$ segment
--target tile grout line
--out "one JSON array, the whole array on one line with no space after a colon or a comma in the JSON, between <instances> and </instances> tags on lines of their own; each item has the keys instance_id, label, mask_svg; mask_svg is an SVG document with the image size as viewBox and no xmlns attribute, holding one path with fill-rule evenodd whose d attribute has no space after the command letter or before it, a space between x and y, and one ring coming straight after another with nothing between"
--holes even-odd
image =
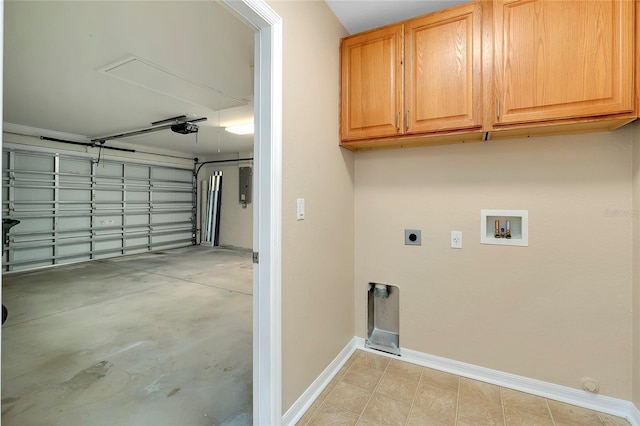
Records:
<instances>
[{"instance_id":1,"label":"tile grout line","mask_svg":"<svg viewBox=\"0 0 640 426\"><path fill-rule=\"evenodd\" d=\"M408 425L412 413L419 389L420 389L420 385L422 381L422 377L425 369L421 369L417 387L415 393L414 391L414 396L411 404L408 416L405 422L405 426Z\"/></svg>"},{"instance_id":2,"label":"tile grout line","mask_svg":"<svg viewBox=\"0 0 640 426\"><path fill-rule=\"evenodd\" d=\"M552 413L549 405L548 400L547 398L544 398L545 402L545 406L546 405L550 416L553 424L555 426L556 424L554 417Z\"/></svg>"},{"instance_id":3,"label":"tile grout line","mask_svg":"<svg viewBox=\"0 0 640 426\"><path fill-rule=\"evenodd\" d=\"M367 401L367 402L362 410L356 423L356 424L360 422L365 411L371 401L377 390L391 362L389 360L383 372L375 386L371 395Z\"/></svg>"},{"instance_id":4,"label":"tile grout line","mask_svg":"<svg viewBox=\"0 0 640 426\"><path fill-rule=\"evenodd\" d=\"M461 384L460 382L461 380L459 375L458 378L457 395L456 406L455 415L454 424L457 425L459 408L460 402L460 390Z\"/></svg>"},{"instance_id":5,"label":"tile grout line","mask_svg":"<svg viewBox=\"0 0 640 426\"><path fill-rule=\"evenodd\" d=\"M505 426L507 425L506 416L506 411L504 401L503 392L503 388L501 387L499 387L499 391L500 395L502 412L503 418L503 423Z\"/></svg>"}]
</instances>

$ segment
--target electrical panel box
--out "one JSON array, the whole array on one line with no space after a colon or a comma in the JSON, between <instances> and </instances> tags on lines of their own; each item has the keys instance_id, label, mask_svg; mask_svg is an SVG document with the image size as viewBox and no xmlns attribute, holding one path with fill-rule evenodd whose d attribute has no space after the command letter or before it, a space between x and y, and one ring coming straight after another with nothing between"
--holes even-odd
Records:
<instances>
[{"instance_id":1,"label":"electrical panel box","mask_svg":"<svg viewBox=\"0 0 640 426\"><path fill-rule=\"evenodd\" d=\"M252 193L252 167L239 167L239 202L245 204L251 203Z\"/></svg>"}]
</instances>

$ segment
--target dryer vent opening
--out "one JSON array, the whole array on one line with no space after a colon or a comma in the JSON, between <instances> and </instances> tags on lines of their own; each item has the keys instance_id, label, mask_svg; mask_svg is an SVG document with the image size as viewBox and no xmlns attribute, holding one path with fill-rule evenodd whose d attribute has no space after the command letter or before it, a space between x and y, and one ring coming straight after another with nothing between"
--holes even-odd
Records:
<instances>
[{"instance_id":1,"label":"dryer vent opening","mask_svg":"<svg viewBox=\"0 0 640 426\"><path fill-rule=\"evenodd\" d=\"M398 355L400 355L399 339L399 287L391 285L376 283L369 283L368 294L367 339L365 343L365 347Z\"/></svg>"}]
</instances>

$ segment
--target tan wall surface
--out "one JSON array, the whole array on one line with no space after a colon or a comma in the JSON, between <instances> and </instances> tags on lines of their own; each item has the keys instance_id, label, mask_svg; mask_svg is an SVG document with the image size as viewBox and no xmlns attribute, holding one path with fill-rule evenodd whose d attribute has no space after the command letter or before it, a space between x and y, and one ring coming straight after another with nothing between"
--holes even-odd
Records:
<instances>
[{"instance_id":1,"label":"tan wall surface","mask_svg":"<svg viewBox=\"0 0 640 426\"><path fill-rule=\"evenodd\" d=\"M339 61L339 40L348 34L323 1L269 1L269 5L283 18L284 43L283 48L283 158L282 255L282 335L283 413L291 406L354 336L353 321L354 310L353 287L354 228L353 219L353 154L338 147ZM296 221L296 198L304 198L306 202L306 220Z\"/></svg>"},{"instance_id":2,"label":"tan wall surface","mask_svg":"<svg viewBox=\"0 0 640 426\"><path fill-rule=\"evenodd\" d=\"M633 246L633 359L633 401L637 408L640 409L640 123L636 122L633 125L634 134L633 151L633 232L634 239Z\"/></svg>"},{"instance_id":3,"label":"tan wall surface","mask_svg":"<svg viewBox=\"0 0 640 426\"><path fill-rule=\"evenodd\" d=\"M591 376L600 382L601 394L631 400L631 276L632 218L615 212L631 210L631 162L633 129L626 127L615 132L499 141L484 143L358 153L355 157L355 263L355 326L357 336L366 337L366 286L371 280L400 286L400 343L402 347L579 389L582 377ZM529 211L529 247L480 245L480 209L525 209ZM404 246L404 228L422 229L422 247ZM463 250L450 249L450 230L463 231Z\"/></svg>"}]
</instances>

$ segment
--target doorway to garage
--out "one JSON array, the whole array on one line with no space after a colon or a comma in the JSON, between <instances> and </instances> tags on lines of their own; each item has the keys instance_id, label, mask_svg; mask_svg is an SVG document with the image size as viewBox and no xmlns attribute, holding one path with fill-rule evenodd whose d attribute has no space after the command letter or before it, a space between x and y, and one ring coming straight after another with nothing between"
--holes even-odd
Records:
<instances>
[{"instance_id":1,"label":"doorway to garage","mask_svg":"<svg viewBox=\"0 0 640 426\"><path fill-rule=\"evenodd\" d=\"M150 256L151 264L159 262L160 259L164 257L163 261L159 263L167 265L168 261L167 257L179 257L177 256L170 256L168 252L169 252L170 247L166 247L166 249L160 249L161 251L159 253L156 249L155 254L141 253L132 257L122 258L121 259L129 259L134 260L135 257L142 264L147 265L139 269L138 271L143 270L147 273L151 274L154 276L163 274L153 270L151 266L148 265L143 261L148 261ZM138 160L142 160L142 164L149 163L149 164L158 162L165 163L160 165L165 168L168 162L166 160L158 161L157 150L153 149L145 148L146 151L143 153L144 159L138 158L133 158L133 163L138 164ZM79 376L73 375L70 379L81 377L86 373L96 373L98 377L102 374L100 369L104 367L108 367L108 364L102 364L102 362L107 360L103 360L87 366L76 373L81 375ZM60 244L55 244L55 246L52 250L60 255L62 251L62 256L69 256L70 259L74 256L81 256L80 252L71 250L70 247L73 247L73 244L71 244L64 246ZM128 266L121 262L120 261L120 259L113 259L108 260L104 259L99 260L95 260L91 263L92 267L98 263L102 263L106 264L111 261L116 261L120 262L109 266L115 269L126 270L130 265ZM123 354L130 351L135 351L135 350L144 346L144 344L137 344L137 342L134 342L128 345L115 350L119 354ZM117 223L117 219L111 218L105 218L105 225L118 226L131 225L135 224L132 222L128 222L125 218L125 224ZM17 135L13 135L20 141L13 141L17 145L21 145L20 148L24 148L23 144L24 145L31 145L28 143L23 143L25 138L33 137L34 135L23 134ZM116 247L114 242L112 247L110 244L108 247L101 247L98 249L94 250L95 252L88 255L99 256L102 254L98 251L100 250L117 250L122 247ZM122 154L108 156L110 155L103 156L103 164L107 164L109 160L110 161L118 160L119 162L123 157ZM170 389L167 393L167 398L173 398L177 396L180 392L185 390L182 388L176 390L179 386ZM149 235L145 236L133 235L127 235L126 238L120 238L120 240L126 240L129 242L135 241L137 237L145 238L149 239ZM63 150L53 148L58 153L62 152L62 155L68 154L70 152L75 155L79 151L75 150L63 151ZM85 153L90 155L93 154L95 155L95 151L100 149L98 148L89 148L85 150ZM44 152L52 147L49 146L44 146L44 148L41 144L35 143L31 146L37 146L43 149L43 153ZM129 248L129 246L133 250L142 249L142 247L135 248L137 247L131 243L131 245L125 244L125 247ZM93 238L94 241L89 241L88 244L91 245L91 244L98 245L98 238ZM179 270L175 266L172 271L177 273L169 274L163 273L166 275L181 275L175 271ZM125 142L117 144L115 142L113 146L126 146ZM148 225L154 227L149 223L137 223L137 225L146 226ZM173 230L166 229L162 229L163 232L172 232L178 230L172 229ZM137 242L141 246L147 244L139 240L135 242ZM187 257L192 258L197 257L192 253L187 255ZM44 270L35 271L29 272L31 274L36 273L40 273ZM71 382L67 381L63 382L71 386ZM66 267L55 267L56 270L61 269ZM130 170L136 170L137 164ZM75 264L71 267L76 268L79 264ZM99 281L99 278L93 278L94 281ZM124 178L127 176L119 176L116 178ZM85 276L86 274L83 273L75 275L80 275ZM3 375L7 369L4 368L3 367ZM56 201L54 200L39 200L42 201ZM175 252L177 253L181 250L187 250L185 249L181 249ZM153 390L155 385L149 388ZM9 149L16 147L8 146ZM220 142L218 139L218 146L220 146ZM130 158L126 158L127 161L132 159ZM18 151L14 149L14 154ZM162 224L159 221L157 224L158 225ZM74 249L78 250L78 247L74 247ZM11 396L8 401L12 401ZM15 268L17 263L12 266ZM219 152L217 154L225 155ZM157 212L152 212L151 215L152 215ZM82 244L87 244L87 242L83 242ZM6 345L5 347L2 351L6 350ZM107 371L116 371L110 369ZM220 124L218 120L218 128ZM78 242L77 246L81 245ZM89 271L84 271L88 274ZM43 230L47 232L50 230ZM122 350L125 352L118 352ZM193 268L190 270L195 271ZM108 222L112 220L114 222ZM92 237L96 237L94 234ZM127 237L133 237L130 239ZM157 250L160 247L156 247ZM98 259L95 256L94 259ZM131 268L135 270L135 267ZM68 135L73 135L72 133ZM173 155L172 153L168 155ZM179 162L183 160L178 160ZM79 201L84 201L83 199ZM147 200L142 200L143 202ZM174 214L173 212L169 214ZM167 241L171 240L169 238ZM95 269L100 269L99 267ZM202 139L199 141L202 142ZM134 345L136 346L129 346ZM62 257L59 258L62 259Z\"/></svg>"}]
</instances>

